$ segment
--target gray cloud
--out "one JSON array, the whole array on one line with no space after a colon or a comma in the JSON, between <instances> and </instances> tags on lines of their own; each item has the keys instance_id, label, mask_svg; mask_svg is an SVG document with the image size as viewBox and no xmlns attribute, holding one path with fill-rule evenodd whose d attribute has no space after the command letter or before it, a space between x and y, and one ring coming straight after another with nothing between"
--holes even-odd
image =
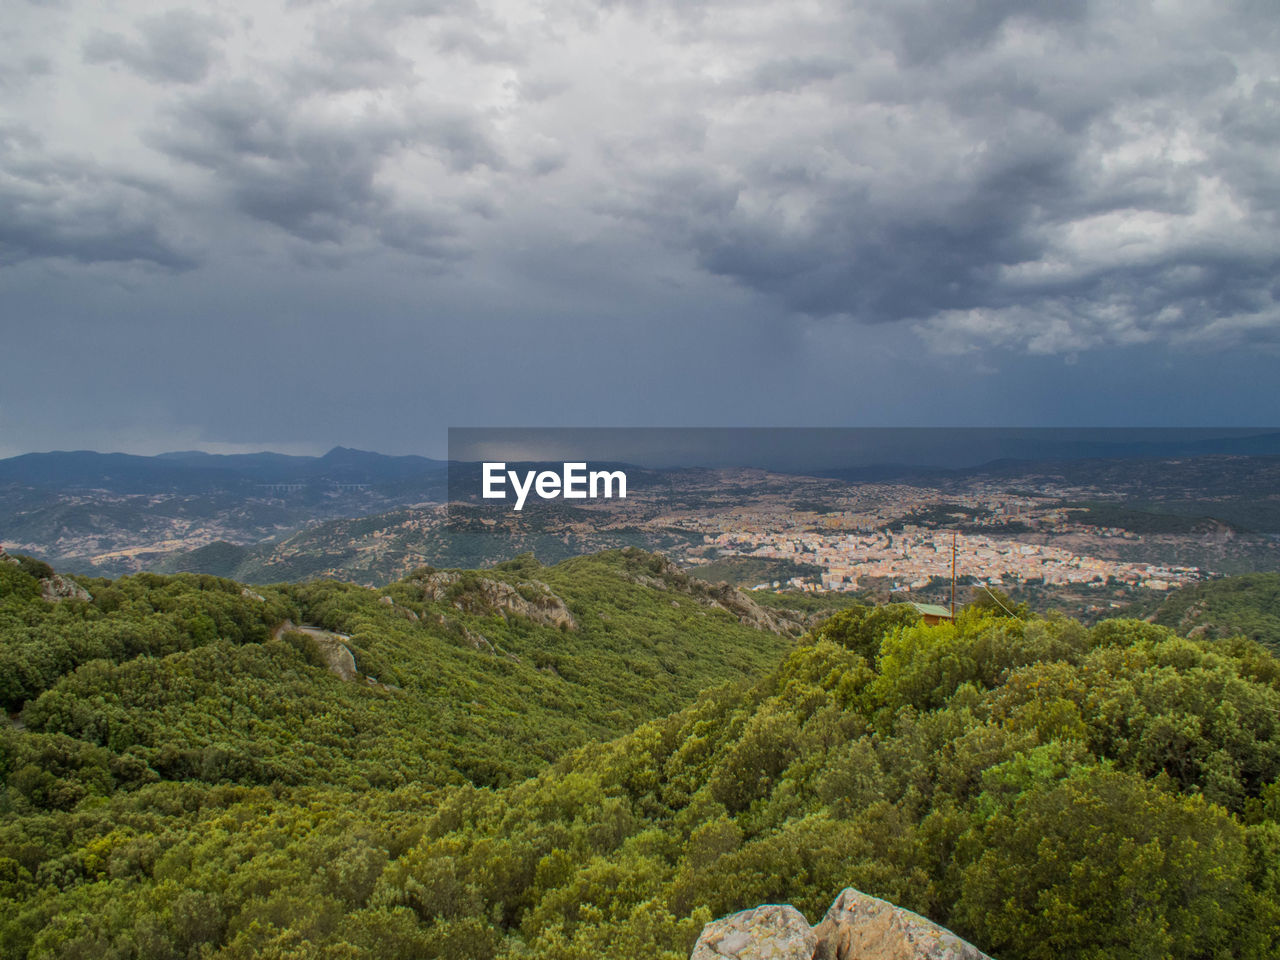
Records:
<instances>
[{"instance_id":1,"label":"gray cloud","mask_svg":"<svg viewBox=\"0 0 1280 960\"><path fill-rule=\"evenodd\" d=\"M869 321L912 321L927 335L963 336L970 347L994 338L1036 349L1077 349L1109 342L1190 341L1217 319L1242 313L1241 335L1280 341L1270 278L1280 260L1276 154L1265 152L1278 127L1276 89L1259 38L1248 38L1236 24L1181 13L1153 23L1137 6L918 3L891 6L887 21L851 14L844 32L833 22L807 61L742 59L746 86L706 96L710 150L622 160L615 175L630 182L619 209L689 250L702 266L805 314ZM805 64L849 63L849 70L805 71ZM865 34L880 35L879 59L865 48Z\"/></svg>"},{"instance_id":2,"label":"gray cloud","mask_svg":"<svg viewBox=\"0 0 1280 960\"><path fill-rule=\"evenodd\" d=\"M829 57L790 56L785 58L769 60L755 67L751 74L751 83L757 91L764 93L795 92L811 84L830 80L849 69L848 64Z\"/></svg>"},{"instance_id":3,"label":"gray cloud","mask_svg":"<svg viewBox=\"0 0 1280 960\"><path fill-rule=\"evenodd\" d=\"M136 39L117 32L99 30L92 33L84 43L84 57L88 63L120 63L146 79L184 84L196 83L206 76L217 55L217 40L225 34L222 25L214 18L186 10L175 9L162 14L145 18L137 24Z\"/></svg>"},{"instance_id":4,"label":"gray cloud","mask_svg":"<svg viewBox=\"0 0 1280 960\"><path fill-rule=\"evenodd\" d=\"M524 53L517 39L509 36L503 31L490 24L469 23L442 30L437 41L439 51L448 54L461 54L475 63L501 65L517 65L524 61Z\"/></svg>"},{"instance_id":5,"label":"gray cloud","mask_svg":"<svg viewBox=\"0 0 1280 960\"><path fill-rule=\"evenodd\" d=\"M7 119L0 145L0 297L51 335L84 344L77 402L141 425L152 408L181 393L174 437L241 442L267 409L286 411L275 427L302 440L413 449L396 424L362 442L362 426L418 404L436 416L653 422L803 421L816 411L833 422L937 422L929 390L947 388L981 418L1012 410L1039 423L1211 416L1181 383L1212 393L1216 418L1280 416L1280 396L1266 372L1280 343L1280 72L1280 8L1273 3L1024 2L823 0L799 6L755 0L553 0L535 5L496 0L225 0L213 21L189 4L159 15L143 0L72 1L7 11L0 79ZM306 398L273 380L279 357L301 350L306 367L369 392L369 401ZM120 347L131 334L155 346L147 372ZM52 374L31 340L32 385ZM76 325L80 316L105 317L99 340ZM226 380L237 411L207 402ZM215 358L218 369L188 374L188 357ZM251 338L262 357L231 374ZM97 371L105 356L133 376Z\"/></svg>"},{"instance_id":6,"label":"gray cloud","mask_svg":"<svg viewBox=\"0 0 1280 960\"><path fill-rule=\"evenodd\" d=\"M31 82L52 72L52 65L47 57L30 55L18 60L0 62L0 88L8 87L16 91L26 86Z\"/></svg>"},{"instance_id":7,"label":"gray cloud","mask_svg":"<svg viewBox=\"0 0 1280 960\"><path fill-rule=\"evenodd\" d=\"M373 18L384 26L393 27L412 19L454 16L471 19L485 16L482 7L474 0L372 0L372 2L360 4L356 9L359 13Z\"/></svg>"},{"instance_id":8,"label":"gray cloud","mask_svg":"<svg viewBox=\"0 0 1280 960\"><path fill-rule=\"evenodd\" d=\"M405 116L371 114L347 118L343 123L308 115L297 103L254 83L240 82L214 87L177 104L149 139L168 155L206 169L237 210L306 242L340 245L359 241L361 232L392 247L428 257L448 259L459 255L453 209L445 203L415 209L400 202L392 189L378 182L380 168L393 155L408 148L435 152L448 170L461 173L481 165L500 166L502 161L491 141L469 116L445 112Z\"/></svg>"},{"instance_id":9,"label":"gray cloud","mask_svg":"<svg viewBox=\"0 0 1280 960\"><path fill-rule=\"evenodd\" d=\"M354 90L383 88L413 82L413 62L397 52L388 23L353 9L347 9L320 20L314 30L307 55L299 59L289 71L289 86L297 97L307 97L318 91L337 93Z\"/></svg>"},{"instance_id":10,"label":"gray cloud","mask_svg":"<svg viewBox=\"0 0 1280 960\"><path fill-rule=\"evenodd\" d=\"M248 21L235 33L187 9L139 19L129 31L96 27L83 46L86 60L123 63L142 77L189 88L151 103L135 135L163 155L206 172L207 196L243 218L324 250L325 262L384 247L436 260L454 259L481 244L525 243L517 224L548 219L550 236L602 229L638 230L712 276L728 278L786 313L908 325L944 349L980 349L987 338L1036 350L1079 349L1110 342L1190 342L1211 325L1236 316L1241 337L1273 339L1271 274L1280 258L1276 141L1280 134L1280 85L1268 54L1280 19L1258 5L1223 11L1176 5L994 2L919 0L894 5L829 3L789 12L758 0L553 4L544 10L447 0L379 0L371 5L297 5L282 14L293 26L272 55L268 33ZM511 231L475 235L475 218L511 218ZM242 66L213 77L224 41Z\"/></svg>"},{"instance_id":11,"label":"gray cloud","mask_svg":"<svg viewBox=\"0 0 1280 960\"><path fill-rule=\"evenodd\" d=\"M60 258L83 263L144 263L170 269L193 268L195 259L173 224L171 203L164 186L134 175L110 171L96 164L49 154L39 137L26 129L0 128L0 266L28 259Z\"/></svg>"},{"instance_id":12,"label":"gray cloud","mask_svg":"<svg viewBox=\"0 0 1280 960\"><path fill-rule=\"evenodd\" d=\"M1071 28L1080 24L1088 14L1087 0L980 0L953 0L949 2L934 0L906 0L884 6L881 11L889 27L890 44L901 61L909 67L935 67L944 60L968 57L990 46L1007 27L1014 25L1035 28L1045 26L1057 29Z\"/></svg>"}]
</instances>

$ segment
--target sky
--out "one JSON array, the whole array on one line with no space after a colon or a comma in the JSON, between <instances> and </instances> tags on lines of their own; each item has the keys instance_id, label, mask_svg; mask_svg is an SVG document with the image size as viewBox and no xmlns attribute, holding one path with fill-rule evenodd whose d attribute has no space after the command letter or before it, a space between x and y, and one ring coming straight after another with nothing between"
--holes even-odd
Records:
<instances>
[{"instance_id":1,"label":"sky","mask_svg":"<svg viewBox=\"0 0 1280 960\"><path fill-rule=\"evenodd\" d=\"M448 426L1254 426L1280 423L1280 3L1191 2L946 0L678 0L491 2L484 0L220 0L190 6L122 0L9 0L0 26L0 456L52 449L322 452L335 445L442 456Z\"/></svg>"}]
</instances>

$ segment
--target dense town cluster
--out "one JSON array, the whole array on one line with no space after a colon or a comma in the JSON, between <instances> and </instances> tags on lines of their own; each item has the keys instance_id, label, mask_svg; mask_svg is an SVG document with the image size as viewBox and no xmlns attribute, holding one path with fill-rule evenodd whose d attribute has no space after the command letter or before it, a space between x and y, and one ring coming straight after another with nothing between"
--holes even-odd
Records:
<instances>
[{"instance_id":1,"label":"dense town cluster","mask_svg":"<svg viewBox=\"0 0 1280 960\"><path fill-rule=\"evenodd\" d=\"M858 590L860 578L892 579L895 588L904 591L927 586L933 577L950 577L954 555L956 573L990 585L1038 580L1048 584L1118 582L1160 590L1198 580L1202 573L1196 568L1130 563L1080 556L1060 547L999 539L984 535L959 534L908 526L898 533L830 535L810 534L795 536L783 533L723 533L706 539L707 544L743 555L813 564L824 568L818 587L829 590Z\"/></svg>"},{"instance_id":2,"label":"dense town cluster","mask_svg":"<svg viewBox=\"0 0 1280 960\"><path fill-rule=\"evenodd\" d=\"M890 582L894 590L907 592L928 586L933 578L951 578L954 552L955 574L972 582L999 585L1040 582L1049 585L1098 583L1165 590L1204 578L1206 572L1194 566L1129 561L1086 554L1065 545L1071 534L1085 533L1093 540L1139 539L1135 534L1117 527L1084 526L1050 497L1016 495L996 490L943 495L937 490L892 484L866 484L851 488L840 509L812 512L798 511L764 501L718 512L665 519L673 527L701 535L701 544L690 549L687 560L696 565L726 555L790 561L822 568L820 577L798 578L788 585L812 590L857 591L870 579ZM1059 542L1028 542L1034 538Z\"/></svg>"}]
</instances>

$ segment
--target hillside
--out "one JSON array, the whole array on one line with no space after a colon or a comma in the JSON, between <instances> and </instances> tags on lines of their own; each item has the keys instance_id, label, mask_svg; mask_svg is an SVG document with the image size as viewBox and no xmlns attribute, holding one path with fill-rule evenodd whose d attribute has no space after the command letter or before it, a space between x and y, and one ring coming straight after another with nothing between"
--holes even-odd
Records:
<instances>
[{"instance_id":1,"label":"hillside","mask_svg":"<svg viewBox=\"0 0 1280 960\"><path fill-rule=\"evenodd\" d=\"M414 456L396 457L336 447L320 458L271 454L216 455L192 452L147 457L86 451L29 454L0 460L0 527L7 542L56 563L60 569L86 574L116 576L156 567L167 556L221 540L239 549L288 536L327 518L365 516L412 504L443 501L446 491L447 463Z\"/></svg>"},{"instance_id":2,"label":"hillside","mask_svg":"<svg viewBox=\"0 0 1280 960\"><path fill-rule=\"evenodd\" d=\"M482 567L531 551L548 564L599 551L632 548L659 550L687 541L676 533L643 531L623 523L607 525L598 512L559 504L517 513L501 510L471 517L464 513L448 516L443 506L405 508L366 516L324 520L277 541L248 546L219 542L158 560L157 571L215 573L250 582L274 582L329 577L371 585L392 582L416 566Z\"/></svg>"},{"instance_id":3,"label":"hillside","mask_svg":"<svg viewBox=\"0 0 1280 960\"><path fill-rule=\"evenodd\" d=\"M612 553L544 569L528 558L486 573L422 571L380 592L332 581L254 589L214 577L138 575L116 581L82 580L93 600L42 602L35 580L19 566L0 564L5 581L0 623L0 698L26 730L9 748L34 758L55 747L100 770L103 785L189 779L242 784L436 785L451 782L498 783L519 779L588 738L613 736L688 702L707 686L756 674L778 659L791 640L777 633L746 626L716 598L663 579L666 568L648 555ZM352 683L330 673L313 637L280 629L287 620L331 631L350 652L361 677ZM68 805L56 781L43 776L21 795L35 807Z\"/></svg>"},{"instance_id":4,"label":"hillside","mask_svg":"<svg viewBox=\"0 0 1280 960\"><path fill-rule=\"evenodd\" d=\"M1155 622L1193 636L1221 637L1242 635L1266 645L1274 651L1280 651L1280 573L1257 573L1213 580L1178 590L1156 608L1153 618Z\"/></svg>"},{"instance_id":5,"label":"hillside","mask_svg":"<svg viewBox=\"0 0 1280 960\"><path fill-rule=\"evenodd\" d=\"M3 636L48 646L53 624L69 642L42 688L3 735L4 796L0 840L0 950L2 957L337 957L586 960L606 956L683 960L707 919L760 903L790 901L816 921L837 891L851 885L941 922L1000 960L1024 958L1274 956L1280 942L1280 662L1249 640L1188 639L1144 621L1017 620L970 608L955 626L924 627L907 607L850 607L799 643L738 623L765 612L686 578L657 558L634 552L582 558L544 569L526 559L486 573L421 571L381 592L326 582L241 593L238 583L189 576L88 583L94 601L40 601L31 572L4 565ZM347 635L357 668L390 688L333 677L304 634L262 635L283 614ZM4 669L48 661L28 647ZM695 689L754 673L757 681ZM87 651L101 658L68 672Z\"/></svg>"}]
</instances>

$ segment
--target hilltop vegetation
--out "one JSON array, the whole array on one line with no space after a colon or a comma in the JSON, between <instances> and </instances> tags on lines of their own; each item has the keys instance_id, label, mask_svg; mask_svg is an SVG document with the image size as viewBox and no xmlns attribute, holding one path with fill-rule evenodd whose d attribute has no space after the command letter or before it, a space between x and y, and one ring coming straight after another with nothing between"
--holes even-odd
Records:
<instances>
[{"instance_id":1,"label":"hilltop vegetation","mask_svg":"<svg viewBox=\"0 0 1280 960\"><path fill-rule=\"evenodd\" d=\"M931 916L1000 958L1273 956L1277 946L1280 833L1280 664L1250 642L1194 642L1140 621L1109 621L1088 631L1071 620L1022 622L973 611L956 626L924 627L901 608L839 613L776 672L750 690L721 691L600 751L578 752L529 782L498 794L461 787L427 820L423 837L379 878L384 899L430 921L427 936L466 927L488 956L586 958L604 955L680 958L705 919L762 902L791 902L816 920L836 890L850 884Z\"/></svg>"},{"instance_id":2,"label":"hilltop vegetation","mask_svg":"<svg viewBox=\"0 0 1280 960\"><path fill-rule=\"evenodd\" d=\"M406 571L423 564L453 567L483 567L532 551L547 564L606 550L631 548L664 549L685 542L689 536L678 531L643 531L630 525L598 529L601 515L586 509L558 503L531 505L519 514L507 509L456 508L449 516L442 507L405 508L385 513L327 520L280 540L245 547L218 542L158 560L158 571L210 573L250 582L275 582L327 577L379 585L401 578Z\"/></svg>"},{"instance_id":3,"label":"hilltop vegetation","mask_svg":"<svg viewBox=\"0 0 1280 960\"><path fill-rule=\"evenodd\" d=\"M1181 589L1168 597L1157 609L1154 615L1155 622L1171 627L1182 633L1220 638L1239 634L1266 645L1273 651L1280 651L1280 573L1257 573L1209 581Z\"/></svg>"},{"instance_id":4,"label":"hilltop vegetation","mask_svg":"<svg viewBox=\"0 0 1280 960\"><path fill-rule=\"evenodd\" d=\"M814 920L848 884L931 916L1000 959L1273 957L1280 947L1280 661L1248 638L1181 637L1170 628L1135 620L1017 619L974 605L954 625L924 626L907 606L849 607L795 642L738 622L767 612L685 578L660 559L631 550L541 567L527 557L484 573L421 570L380 592L328 582L261 589L194 575L87 582L93 601L42 602L33 572L0 563L0 648L38 665L8 702L22 723L0 734L0 957L412 958L590 960L603 956L682 960L706 919L763 902L791 901ZM306 635L276 632L280 617L344 633L360 670L386 687L341 680L322 667Z\"/></svg>"},{"instance_id":5,"label":"hilltop vegetation","mask_svg":"<svg viewBox=\"0 0 1280 960\"><path fill-rule=\"evenodd\" d=\"M1081 504L1067 503L1067 512L1074 522L1090 526L1120 528L1138 534L1213 534L1227 531L1245 533L1249 532L1233 524L1208 515L1191 515L1142 509L1124 504L1095 501Z\"/></svg>"},{"instance_id":6,"label":"hilltop vegetation","mask_svg":"<svg viewBox=\"0 0 1280 960\"><path fill-rule=\"evenodd\" d=\"M735 615L692 596L664 589L644 554L608 554L543 569L529 557L486 572L444 576L425 569L381 591L328 581L248 591L234 582L207 576L141 574L112 581L84 579L93 601L40 602L35 579L17 566L0 564L6 587L0 606L0 703L19 712L27 733L8 746L29 753L64 747L100 772L84 783L136 785L151 779L247 784L436 785L451 782L500 783L523 777L588 738L614 736L687 703L706 686L755 674L777 660L789 639L741 625ZM347 682L330 673L306 636L275 629L288 620L340 633L362 676L376 678L378 685ZM51 806L41 798L63 794L43 777L23 795L35 806ZM571 624L537 616L539 601L570 613ZM514 614L515 596L534 616Z\"/></svg>"}]
</instances>

